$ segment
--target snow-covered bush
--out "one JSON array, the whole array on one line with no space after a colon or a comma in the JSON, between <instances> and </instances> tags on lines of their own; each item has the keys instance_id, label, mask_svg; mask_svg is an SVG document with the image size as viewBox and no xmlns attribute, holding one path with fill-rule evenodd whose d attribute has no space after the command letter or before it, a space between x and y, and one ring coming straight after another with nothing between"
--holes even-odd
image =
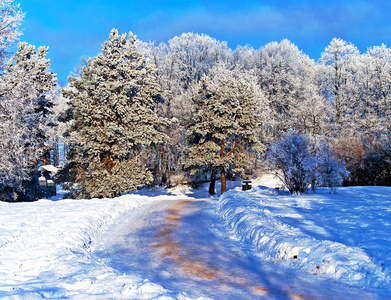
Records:
<instances>
[{"instance_id":1,"label":"snow-covered bush","mask_svg":"<svg viewBox=\"0 0 391 300\"><path fill-rule=\"evenodd\" d=\"M279 142L271 144L267 158L269 166L272 168L281 171L276 174L292 194L302 194L307 192L309 186L313 180L312 171L315 166L315 159L309 150L309 138L295 134L284 136Z\"/></svg>"},{"instance_id":2,"label":"snow-covered bush","mask_svg":"<svg viewBox=\"0 0 391 300\"><path fill-rule=\"evenodd\" d=\"M315 190L316 186L329 187L334 193L337 186L341 185L344 178L348 177L349 173L346 168L344 163L339 163L337 158L334 155L329 145L325 141L317 142L313 141L312 146L312 152L315 157L316 161L316 165L313 171L313 176L312 189Z\"/></svg>"},{"instance_id":3,"label":"snow-covered bush","mask_svg":"<svg viewBox=\"0 0 391 300\"><path fill-rule=\"evenodd\" d=\"M273 169L277 171L276 175L284 184L292 194L302 194L307 192L310 185L314 191L317 186L325 186L330 187L334 192L336 186L341 184L343 177L347 175L346 168L341 164L334 157L328 145L324 142L318 142L306 136L295 134L290 134L283 137L276 143L272 143L269 148L267 158L268 165Z\"/></svg>"}]
</instances>

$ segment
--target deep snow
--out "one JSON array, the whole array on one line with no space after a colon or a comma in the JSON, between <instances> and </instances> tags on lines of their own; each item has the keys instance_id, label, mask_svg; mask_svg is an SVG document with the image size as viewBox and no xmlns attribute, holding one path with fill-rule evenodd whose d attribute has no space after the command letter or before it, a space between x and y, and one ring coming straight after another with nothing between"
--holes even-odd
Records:
<instances>
[{"instance_id":1,"label":"deep snow","mask_svg":"<svg viewBox=\"0 0 391 300\"><path fill-rule=\"evenodd\" d=\"M318 190L316 194L294 196L283 193L275 189L263 187L255 187L252 192L244 193L230 190L219 199L219 211L228 226L244 240L255 247L258 251L258 255L268 261L291 268L305 271L321 277L331 278L354 286L376 291L384 291L391 299L391 187L358 187L340 188L337 194L330 194L328 189Z\"/></svg>"},{"instance_id":2,"label":"deep snow","mask_svg":"<svg viewBox=\"0 0 391 300\"><path fill-rule=\"evenodd\" d=\"M377 187L340 188L335 196L322 189L316 195L292 196L276 191L274 179L267 177L260 180L261 187L255 187L251 192L229 191L219 201L217 196L205 202L199 201L200 205L208 205L205 213L200 209L187 219L212 225L204 227L195 225L204 233L209 226L219 240L230 239L225 245L260 265L253 269L265 275L281 274L281 285L296 282L305 284L304 290L318 289L320 295L336 300L343 295L377 299L391 298L390 280L391 252L390 228L391 224L391 187ZM0 203L0 297L15 299L68 298L75 299L202 299L202 293L191 292L199 287L189 280L178 279L173 284L163 268L173 268L163 264L161 268L142 271L136 261L125 266L121 258L132 259L132 254L114 250L124 249L124 244L133 239L135 246L141 241L130 234L146 227L150 219L165 223L161 211L175 200L206 197L206 187L199 192L186 189L166 190L144 190L114 199L70 200L42 200L32 203ZM182 245L191 244L182 228L189 228L189 224L178 227L176 237ZM213 298L213 282L206 284L206 297ZM247 260L243 257L235 266L239 272ZM144 257L138 251L146 248L131 246L137 257ZM164 276L152 275L158 269ZM208 234L207 243L213 243L212 237ZM193 238L203 241L200 233ZM224 255L227 250L222 247L218 248ZM129 228L128 235L124 228ZM162 251L157 245L156 250Z\"/></svg>"}]
</instances>

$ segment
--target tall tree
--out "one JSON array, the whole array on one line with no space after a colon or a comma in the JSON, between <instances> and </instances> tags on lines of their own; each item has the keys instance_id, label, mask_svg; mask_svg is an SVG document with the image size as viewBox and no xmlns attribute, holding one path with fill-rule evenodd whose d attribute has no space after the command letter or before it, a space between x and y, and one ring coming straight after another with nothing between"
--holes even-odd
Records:
<instances>
[{"instance_id":1,"label":"tall tree","mask_svg":"<svg viewBox=\"0 0 391 300\"><path fill-rule=\"evenodd\" d=\"M34 46L23 43L19 43L17 52L6 67L0 80L0 120L0 129L1 135L0 146L3 152L0 158L0 194L3 190L3 200L34 200L37 196L36 179L33 175L39 161L43 159L46 152L47 133L48 128L52 125L49 118L53 104L50 97L51 92L56 83L55 75L49 72L49 61L46 57L48 51L48 47L40 47L37 52Z\"/></svg>"},{"instance_id":2,"label":"tall tree","mask_svg":"<svg viewBox=\"0 0 391 300\"><path fill-rule=\"evenodd\" d=\"M353 113L357 107L361 96L357 88L358 83L357 76L358 72L359 52L355 46L340 39L333 39L322 55L321 60L321 64L325 66L325 71L322 76L322 93L333 106L333 125L334 136L338 138L342 136L354 136L357 132L353 124L357 124L354 119L357 116Z\"/></svg>"},{"instance_id":3,"label":"tall tree","mask_svg":"<svg viewBox=\"0 0 391 300\"><path fill-rule=\"evenodd\" d=\"M151 172L144 167L146 162L141 160L140 153L147 146L161 143L167 140L167 135L156 130L166 122L156 114L156 103L160 97L160 88L152 74L156 71L146 61L143 55L137 51L137 39L132 33L119 35L117 30L113 29L110 34L109 39L102 45L102 53L88 61L88 65L83 70L79 78L69 77L70 89L63 92L69 99L70 108L73 115L74 123L69 132L70 142L69 163L66 169L70 171L70 189L74 197L82 198L103 197L114 197L126 192L136 189L152 181Z\"/></svg>"},{"instance_id":4,"label":"tall tree","mask_svg":"<svg viewBox=\"0 0 391 300\"><path fill-rule=\"evenodd\" d=\"M155 159L149 159L151 167L155 170L154 175L154 183L169 187L176 182L172 182L172 171L181 169L178 166L185 144L181 140L184 135L184 129L178 121L178 111L175 105L179 96L183 91L180 83L177 79L174 69L174 59L172 53L167 45L162 43L156 46L152 43L139 43L139 48L149 59L149 63L155 66L157 71L154 73L156 80L159 84L164 92L162 94L161 100L158 104L158 114L163 117L169 120L164 128L160 129L170 137L168 142L159 145L150 151L149 155ZM189 109L189 105L182 105L179 114L183 114Z\"/></svg>"},{"instance_id":5,"label":"tall tree","mask_svg":"<svg viewBox=\"0 0 391 300\"><path fill-rule=\"evenodd\" d=\"M188 123L188 137L189 147L187 157L186 166L194 172L198 170L208 170L212 171L212 177L210 193L214 193L213 186L213 176L216 172L220 172L221 178L221 194L226 191L225 175L228 168L232 168L233 172L244 176L244 171L250 163L254 151L259 150L260 145L256 136L257 118L257 96L254 83L255 79L251 80L251 75L239 70L229 70L222 64L218 64L211 72L211 77L207 76L201 80L198 93L193 99L195 111Z\"/></svg>"},{"instance_id":6,"label":"tall tree","mask_svg":"<svg viewBox=\"0 0 391 300\"><path fill-rule=\"evenodd\" d=\"M368 88L369 92L366 103L367 119L366 128L371 129L372 133L378 132L379 137L384 140L389 141L391 140L391 50L384 45L369 48L365 56L367 64L366 65L368 69Z\"/></svg>"},{"instance_id":7,"label":"tall tree","mask_svg":"<svg viewBox=\"0 0 391 300\"><path fill-rule=\"evenodd\" d=\"M71 121L66 118L66 113L68 109L67 99L62 95L62 90L60 86L56 86L53 91L50 97L53 103L52 113L50 116L48 121L55 126L51 126L47 132L49 137L48 144L50 151L51 164L55 166L64 166L66 158L66 148L67 146L63 137L64 133L69 129Z\"/></svg>"},{"instance_id":8,"label":"tall tree","mask_svg":"<svg viewBox=\"0 0 391 300\"><path fill-rule=\"evenodd\" d=\"M174 59L173 61L176 74L182 85L185 89L195 82L199 82L204 74L208 74L212 67L218 62L226 61L229 55L229 50L226 42L220 42L205 34L183 33L182 35L172 38L169 42L169 46Z\"/></svg>"},{"instance_id":9,"label":"tall tree","mask_svg":"<svg viewBox=\"0 0 391 300\"><path fill-rule=\"evenodd\" d=\"M280 135L285 134L293 130L299 132L319 132L322 126L321 123L323 118L322 113L323 105L319 103L321 99L316 95L317 89L315 63L308 56L304 54L293 44L288 40L284 40L279 43L273 42L268 44L255 53L255 69L258 76L258 82L265 94L268 108L270 112L264 130L265 143L271 140L276 140Z\"/></svg>"},{"instance_id":10,"label":"tall tree","mask_svg":"<svg viewBox=\"0 0 391 300\"><path fill-rule=\"evenodd\" d=\"M239 65L243 66L245 70L250 70L254 68L256 56L255 55L255 50L252 48L246 45L247 46L237 46L237 47L231 54L229 63L233 65L231 66Z\"/></svg>"},{"instance_id":11,"label":"tall tree","mask_svg":"<svg viewBox=\"0 0 391 300\"><path fill-rule=\"evenodd\" d=\"M157 67L156 79L164 91L161 104L159 102L159 114L170 120L169 126L163 129L170 138L170 142L162 144L151 150L149 155L154 158L150 162L155 171L155 183L161 184L166 186L172 184L171 175L171 170L177 170L176 175L180 171L186 145L184 144L185 129L179 120L190 116L193 109L191 101L192 97L196 94L196 86L203 76L209 74L213 66L218 62L228 60L230 52L225 42L220 42L204 34L185 33L171 39L168 44L161 44L157 46L151 44L139 43L141 49L149 58L152 63Z\"/></svg>"},{"instance_id":12,"label":"tall tree","mask_svg":"<svg viewBox=\"0 0 391 300\"><path fill-rule=\"evenodd\" d=\"M8 50L12 44L16 42L21 34L19 27L23 19L24 15L21 10L19 4L15 4L13 0L2 0L0 3L0 69L4 68L8 55Z\"/></svg>"}]
</instances>

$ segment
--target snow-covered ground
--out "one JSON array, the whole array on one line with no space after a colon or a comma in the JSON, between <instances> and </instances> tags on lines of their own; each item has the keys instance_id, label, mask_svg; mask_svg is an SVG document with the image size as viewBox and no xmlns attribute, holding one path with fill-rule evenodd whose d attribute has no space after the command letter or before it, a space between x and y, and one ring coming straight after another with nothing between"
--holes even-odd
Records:
<instances>
[{"instance_id":1,"label":"snow-covered ground","mask_svg":"<svg viewBox=\"0 0 391 300\"><path fill-rule=\"evenodd\" d=\"M245 241L252 245L260 257L277 264L311 273L317 276L331 278L354 286L376 291L384 291L391 299L391 187L359 187L339 188L337 194L332 194L329 189L319 189L316 194L297 196L290 195L285 191L275 190L275 186L268 176L269 187L259 185L249 192L229 191L220 198L219 205L219 212L227 225Z\"/></svg>"},{"instance_id":2,"label":"snow-covered ground","mask_svg":"<svg viewBox=\"0 0 391 300\"><path fill-rule=\"evenodd\" d=\"M0 298L17 299L67 298L76 299L203 299L199 294L192 295L180 289L174 289L176 285L167 286L139 273L120 270L121 256L131 260L133 254L116 252L114 241L120 242L120 233L129 240L123 228L133 226L138 229L148 223L146 213L151 214L151 218L162 220L163 216L158 214L158 210L168 207L176 199L205 198L207 187L198 191L188 189L162 190L164 189L144 190L114 199L70 200L60 200L61 197L29 203L0 203ZM234 240L241 240L240 245L245 253L254 253L261 261L285 270L285 274L292 274L292 278L309 278L319 286L324 285L326 290L319 295L337 298L330 291L330 282L340 283L358 295L361 287L364 295L377 299L391 298L390 278L391 268L391 187L369 187L341 188L335 196L322 189L317 195L291 196L274 189L276 183L272 177L264 177L252 191L242 192L237 188L227 192L219 201L217 195L210 201L199 201L201 207L208 207L208 213L197 216L188 217L188 221L206 221L201 218L209 218L210 225L221 219L221 225L212 228L217 237L219 231L223 231ZM137 214L144 210L144 222L138 222ZM118 257L108 263L108 257L101 253L109 253ZM105 241L112 242L110 250L103 250ZM161 252L161 241L157 240L155 249ZM186 243L186 237L176 236L182 244ZM239 183L233 183L230 187L234 189ZM178 216L168 215L175 220Z\"/></svg>"},{"instance_id":3,"label":"snow-covered ground","mask_svg":"<svg viewBox=\"0 0 391 300\"><path fill-rule=\"evenodd\" d=\"M91 253L90 248L99 233L103 232L124 215L142 206L157 200L162 201L175 198L182 199L184 195L167 194L162 195L153 191L143 191L138 194L125 195L114 199L68 200L58 200L61 197L54 197L57 201L49 200L41 200L31 203L0 203L0 298L15 299L68 298L77 299L96 298L107 299L121 298L128 299L146 299L164 294L163 288L136 276L120 274L94 257Z\"/></svg>"}]
</instances>

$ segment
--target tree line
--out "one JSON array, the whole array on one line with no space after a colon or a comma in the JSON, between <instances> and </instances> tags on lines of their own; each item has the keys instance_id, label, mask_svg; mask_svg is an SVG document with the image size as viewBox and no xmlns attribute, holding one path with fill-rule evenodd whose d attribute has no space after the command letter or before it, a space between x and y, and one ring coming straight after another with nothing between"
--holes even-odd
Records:
<instances>
[{"instance_id":1,"label":"tree line","mask_svg":"<svg viewBox=\"0 0 391 300\"><path fill-rule=\"evenodd\" d=\"M349 174L342 172L344 184L390 184L391 86L391 51L384 45L371 47L363 54L352 44L337 38L332 40L316 63L288 40L270 43L259 49L239 46L232 51L226 44L204 34L185 33L159 45L139 41L133 33L119 34L117 30L112 30L99 55L82 61L63 88L58 87L47 58L48 48L19 43L16 53L12 57L9 52L10 46L18 40L23 13L11 0L2 2L2 22L13 25L0 27L1 76L0 81L0 129L2 137L0 144L0 199L7 201L33 200L41 197L43 192L37 186L37 174L39 165L50 161L56 165L62 162L64 166L59 177L74 198L111 197L148 185L169 186L183 182L210 181L210 193L214 193L214 180L221 177L223 193L225 178L235 176L250 177L269 162L271 149L284 137L295 134L322 141L333 156L348 169Z\"/></svg>"}]
</instances>

